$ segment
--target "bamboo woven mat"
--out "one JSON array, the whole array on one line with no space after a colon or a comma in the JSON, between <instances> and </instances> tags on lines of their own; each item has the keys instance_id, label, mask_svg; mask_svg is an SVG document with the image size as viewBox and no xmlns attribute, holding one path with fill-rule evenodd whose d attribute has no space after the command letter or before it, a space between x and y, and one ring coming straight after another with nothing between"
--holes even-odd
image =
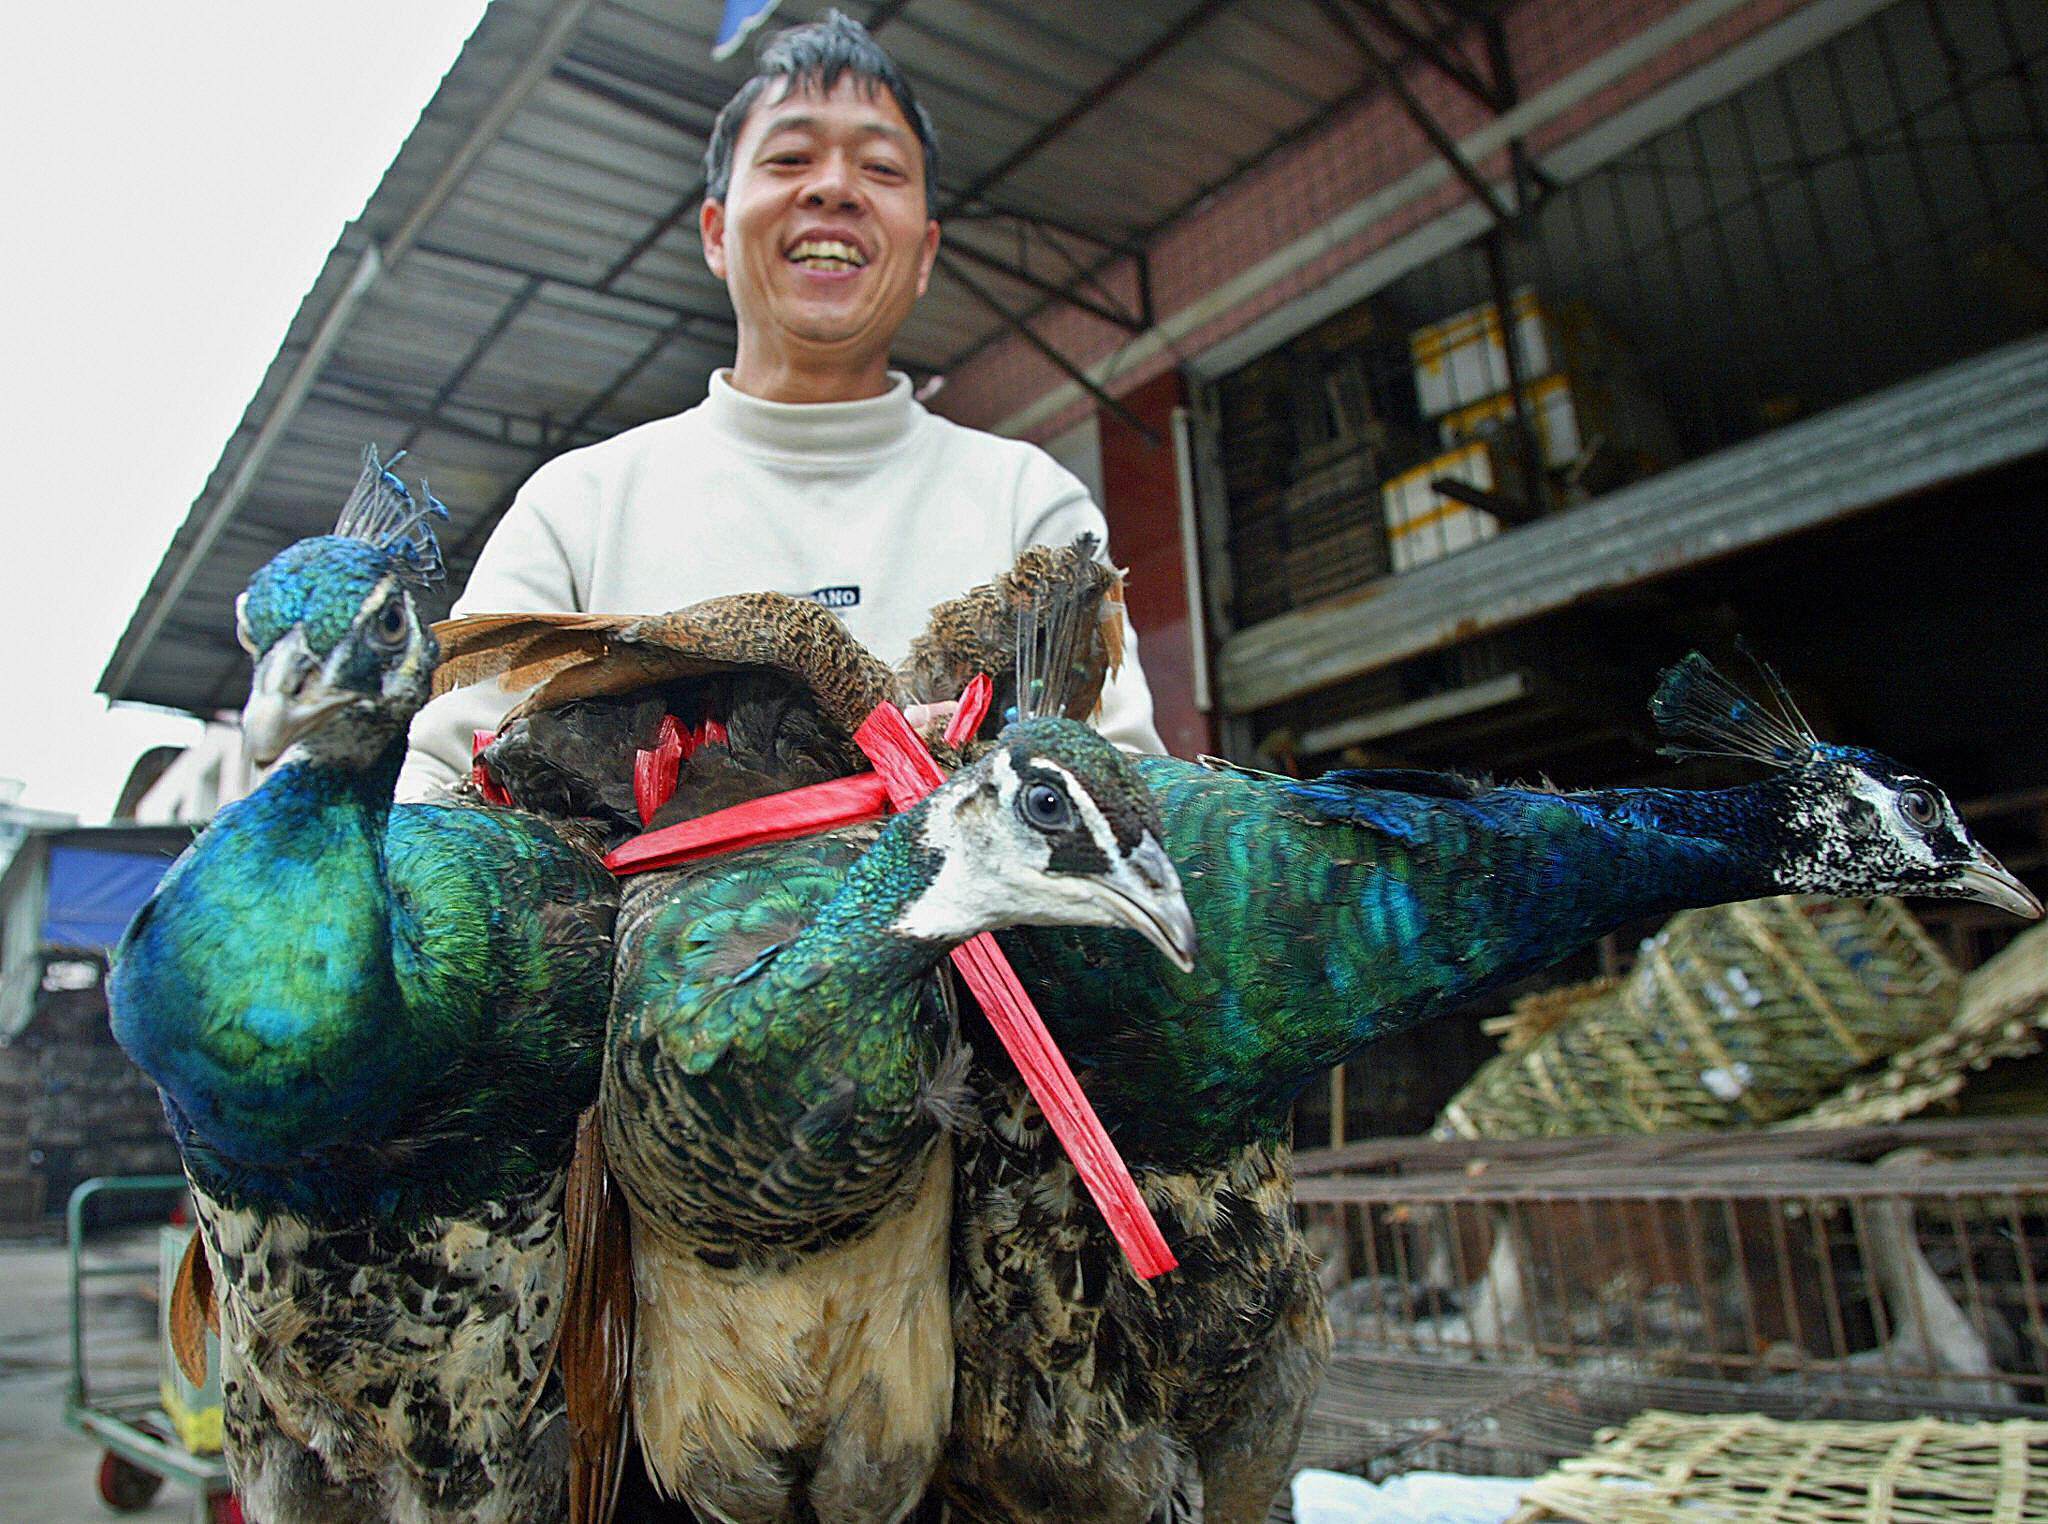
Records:
<instances>
[{"instance_id":1,"label":"bamboo woven mat","mask_svg":"<svg viewBox=\"0 0 2048 1524\"><path fill-rule=\"evenodd\" d=\"M1888 1423L1826 1421L1780 1422L1754 1414L1704 1417L1652 1410L1602 1437L1594 1449L1536 1480L1508 1524L1856 1524L2048 1524L2048 1423L2019 1420L1962 1424L1927 1418Z\"/></svg>"}]
</instances>

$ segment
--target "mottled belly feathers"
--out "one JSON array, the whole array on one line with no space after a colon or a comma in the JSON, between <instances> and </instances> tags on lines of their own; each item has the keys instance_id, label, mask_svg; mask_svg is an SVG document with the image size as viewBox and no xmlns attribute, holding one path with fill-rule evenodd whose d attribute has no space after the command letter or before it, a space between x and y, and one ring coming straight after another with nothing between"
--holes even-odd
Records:
<instances>
[{"instance_id":1,"label":"mottled belly feathers","mask_svg":"<svg viewBox=\"0 0 2048 1524\"><path fill-rule=\"evenodd\" d=\"M530 1524L564 1515L567 1448L560 1379L550 1367L559 1325L563 1251L558 1178L530 1196L394 1231L373 1226L319 1227L295 1217L229 1209L197 1196L220 1299L224 1417L238 1485L250 1518L270 1524L352 1524L357 1519L416 1524Z\"/></svg>"},{"instance_id":2,"label":"mottled belly feathers","mask_svg":"<svg viewBox=\"0 0 2048 1524\"><path fill-rule=\"evenodd\" d=\"M1149 1283L1130 1273L1028 1095L999 1083L983 1105L984 1127L962 1143L953 1286L958 1365L955 1422L943 1475L945 1495L956 1511L987 1524L1137 1524L1177 1519L1222 1524L1263 1519L1286 1474L1304 1415L1329 1354L1330 1338L1312 1262L1291 1217L1291 1161L1284 1146L1253 1144L1218 1167L1175 1173L1140 1170L1138 1180L1181 1265Z\"/></svg>"}]
</instances>

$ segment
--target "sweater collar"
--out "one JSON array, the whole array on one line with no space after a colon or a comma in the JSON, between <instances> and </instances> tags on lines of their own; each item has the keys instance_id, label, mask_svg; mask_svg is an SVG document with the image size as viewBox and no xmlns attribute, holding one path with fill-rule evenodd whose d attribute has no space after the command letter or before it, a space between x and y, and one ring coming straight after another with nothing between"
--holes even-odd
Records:
<instances>
[{"instance_id":1,"label":"sweater collar","mask_svg":"<svg viewBox=\"0 0 2048 1524\"><path fill-rule=\"evenodd\" d=\"M886 453L909 438L921 408L913 396L910 378L904 373L889 371L889 389L877 397L845 402L799 404L765 401L740 392L732 386L728 369L713 372L704 406L713 425L743 447L757 453L811 460L856 458Z\"/></svg>"}]
</instances>

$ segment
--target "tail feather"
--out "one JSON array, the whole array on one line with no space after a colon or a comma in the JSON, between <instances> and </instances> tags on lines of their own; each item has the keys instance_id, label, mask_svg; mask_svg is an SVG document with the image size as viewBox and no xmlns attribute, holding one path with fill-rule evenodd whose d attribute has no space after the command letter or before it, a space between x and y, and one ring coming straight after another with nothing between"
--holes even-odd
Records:
<instances>
[{"instance_id":1,"label":"tail feather","mask_svg":"<svg viewBox=\"0 0 2048 1524\"><path fill-rule=\"evenodd\" d=\"M1025 713L1059 713L1085 720L1099 709L1102 685L1123 660L1122 576L1096 558L1098 545L1092 536L1081 536L1072 546L1029 546L1010 569L991 582L937 606L898 673L908 700L930 702L955 698L974 676L985 673L995 680L998 696L994 709L998 725L1007 706ZM1046 704L1043 685L1049 676L1055 681L1057 705Z\"/></svg>"},{"instance_id":2,"label":"tail feather","mask_svg":"<svg viewBox=\"0 0 2048 1524\"><path fill-rule=\"evenodd\" d=\"M607 1167L595 1108L581 1117L564 1203L569 1255L568 1284L563 1310L560 1353L571 1439L570 1476L570 1524L607 1524L615 1507L630 1436L628 1416L634 1324L630 1237L625 1207Z\"/></svg>"}]
</instances>

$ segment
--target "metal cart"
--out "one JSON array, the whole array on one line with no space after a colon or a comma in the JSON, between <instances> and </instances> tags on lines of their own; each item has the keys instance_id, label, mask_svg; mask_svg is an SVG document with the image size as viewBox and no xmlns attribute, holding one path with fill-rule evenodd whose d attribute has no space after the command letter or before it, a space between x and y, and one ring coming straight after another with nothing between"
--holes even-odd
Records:
<instances>
[{"instance_id":1,"label":"metal cart","mask_svg":"<svg viewBox=\"0 0 2048 1524\"><path fill-rule=\"evenodd\" d=\"M159 1262L138 1260L85 1264L84 1249L87 1205L99 1196L181 1193L187 1185L182 1174L94 1178L74 1189L67 1204L71 1353L70 1378L64 1409L65 1422L105 1447L96 1481L101 1500L122 1513L147 1508L167 1479L193 1490L192 1524L241 1524L241 1511L232 1493L224 1460L217 1454L194 1454L180 1441L157 1386L99 1390L91 1385L86 1361L85 1286L90 1279L159 1273Z\"/></svg>"}]
</instances>

